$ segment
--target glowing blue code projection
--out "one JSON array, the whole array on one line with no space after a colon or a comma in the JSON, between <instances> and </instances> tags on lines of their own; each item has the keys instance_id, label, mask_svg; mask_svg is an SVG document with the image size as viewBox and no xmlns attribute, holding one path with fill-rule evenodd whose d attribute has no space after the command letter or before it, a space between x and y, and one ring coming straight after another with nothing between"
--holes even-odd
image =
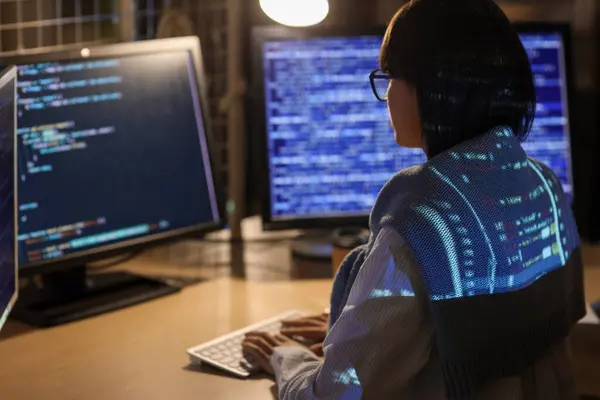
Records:
<instances>
[{"instance_id":1,"label":"glowing blue code projection","mask_svg":"<svg viewBox=\"0 0 600 400\"><path fill-rule=\"evenodd\" d=\"M218 221L218 216L193 61L188 51L173 52L80 60L55 61L19 65L18 99L19 191L19 249L24 265L56 259L74 253L168 231Z\"/></svg>"},{"instance_id":2,"label":"glowing blue code projection","mask_svg":"<svg viewBox=\"0 0 600 400\"><path fill-rule=\"evenodd\" d=\"M263 50L271 204L271 215L274 220L306 218L357 216L369 214L381 188L393 174L403 169L422 163L426 158L421 150L401 149L396 145L390 123L386 104L375 100L367 76L376 68L381 42L380 36L359 37L340 37L269 41L264 44ZM532 63L538 95L537 115L534 127L524 147L530 156L550 166L558 176L568 196L572 195L572 185L567 95L563 42L560 34L522 34L521 38Z\"/></svg>"}]
</instances>

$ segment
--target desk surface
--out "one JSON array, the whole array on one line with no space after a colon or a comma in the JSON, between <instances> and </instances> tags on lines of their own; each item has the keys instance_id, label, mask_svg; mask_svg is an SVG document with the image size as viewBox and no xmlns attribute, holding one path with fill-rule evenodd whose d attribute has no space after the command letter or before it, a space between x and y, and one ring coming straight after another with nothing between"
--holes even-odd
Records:
<instances>
[{"instance_id":1,"label":"desk surface","mask_svg":"<svg viewBox=\"0 0 600 400\"><path fill-rule=\"evenodd\" d=\"M186 348L228 332L291 309L300 309L312 312L321 311L328 304L330 281L276 282L253 283L229 278L222 278L185 289L182 293L106 315L54 329L28 332L0 341L0 398L5 399L117 400L124 399L273 399L271 380L259 379L250 383L221 375L210 369L194 370L189 368Z\"/></svg>"},{"instance_id":2,"label":"desk surface","mask_svg":"<svg viewBox=\"0 0 600 400\"><path fill-rule=\"evenodd\" d=\"M210 278L210 280L184 289L181 293L116 312L69 325L46 330L34 330L12 322L7 325L0 341L0 398L10 400L71 400L204 399L235 400L273 399L273 382L263 378L247 381L234 379L207 368L199 370L190 368L185 348L291 309L319 312L328 304L331 279L290 280L301 266L290 264L289 252L285 247L266 243L248 245L244 255L230 253L220 245L188 242L156 250L125 265L126 269L153 274ZM600 394L600 384L596 376L600 359L600 327L581 327L575 332L574 353L580 360L577 372L586 378L585 391ZM589 300L600 299L600 248L588 248L583 255L586 261L586 287ZM229 256L246 260L238 267L229 268Z\"/></svg>"}]
</instances>

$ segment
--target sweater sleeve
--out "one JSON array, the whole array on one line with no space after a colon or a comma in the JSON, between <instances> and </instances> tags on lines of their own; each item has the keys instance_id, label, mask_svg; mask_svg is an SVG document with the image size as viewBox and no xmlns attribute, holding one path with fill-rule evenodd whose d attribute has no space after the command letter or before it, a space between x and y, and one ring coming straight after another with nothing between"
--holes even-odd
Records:
<instances>
[{"instance_id":1,"label":"sweater sleeve","mask_svg":"<svg viewBox=\"0 0 600 400\"><path fill-rule=\"evenodd\" d=\"M402 238L392 229L385 228L379 233L371 252L367 255L350 293L346 306L337 321L330 330L324 344L324 357L323 362L306 349L282 347L275 349L271 362L276 374L280 399L284 400L389 398L403 392L411 380L422 370L429 359L432 346L433 330L427 311L426 303L416 296L411 281L420 282L412 276L418 268Z\"/></svg>"}]
</instances>

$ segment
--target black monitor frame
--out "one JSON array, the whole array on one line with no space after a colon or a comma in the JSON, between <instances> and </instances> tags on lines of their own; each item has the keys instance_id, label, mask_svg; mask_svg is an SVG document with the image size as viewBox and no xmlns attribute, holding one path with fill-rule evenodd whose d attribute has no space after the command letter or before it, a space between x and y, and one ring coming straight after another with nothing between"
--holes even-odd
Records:
<instances>
[{"instance_id":1,"label":"black monitor frame","mask_svg":"<svg viewBox=\"0 0 600 400\"><path fill-rule=\"evenodd\" d=\"M267 116L265 110L265 92L263 68L263 43L271 40L300 39L358 36L383 36L385 32L385 27L327 27L305 28L292 28L279 26L254 27L252 34L252 56L251 105L252 109L250 115L254 115L253 137L257 142L256 148L258 153L257 162L255 169L258 173L258 181L264 186L260 188L261 198L261 209L263 229L267 231L295 229L308 230L312 229L335 228L348 226L359 227L367 227L369 222L369 215L364 215L343 217L305 218L282 220L273 220L271 213L271 202L270 173L268 157ZM367 75L364 82L368 82Z\"/></svg>"},{"instance_id":2,"label":"black monitor frame","mask_svg":"<svg viewBox=\"0 0 600 400\"><path fill-rule=\"evenodd\" d=\"M255 116L252 132L254 140L258 141L255 147L259 153L255 169L258 173L258 180L263 186L260 190L261 196L262 224L265 231L296 229L329 229L350 226L367 227L369 222L369 215L344 217L305 218L280 220L273 220L271 212L271 202L270 175L268 157L267 118L265 110L265 95L263 61L263 44L270 40L302 39L336 37L365 36L377 35L383 37L385 32L385 27L369 27L365 28L355 27L346 28L342 27L326 28L291 28L278 26L254 27L252 34L252 80L250 105L251 109L251 114ZM569 110L569 126L571 149L574 141L572 122L573 97L573 78L570 25L563 23L523 22L513 24L519 33L557 33L562 34L564 45L567 92L567 98ZM576 191L576 171L571 159L571 165L574 194Z\"/></svg>"},{"instance_id":3,"label":"black monitor frame","mask_svg":"<svg viewBox=\"0 0 600 400\"><path fill-rule=\"evenodd\" d=\"M15 66L12 65L0 71L0 88L14 81L14 91L13 95L14 101L14 118L15 126L13 134L13 146L14 161L13 166L14 170L13 201L14 223L14 246L15 290L11 297L6 310L0 310L0 318L6 313L10 313L11 309L14 307L19 295L19 257L17 231L18 233L18 195L17 191L18 181L18 164L17 160L18 152L16 128L17 118L16 104L17 92L17 70ZM2 325L0 320L0 329L2 329Z\"/></svg>"},{"instance_id":4,"label":"black monitor frame","mask_svg":"<svg viewBox=\"0 0 600 400\"><path fill-rule=\"evenodd\" d=\"M193 59L203 121L211 167L212 177L220 220L213 222L191 226L111 244L67 255L59 258L21 265L20 272L22 276L51 273L57 271L76 267L95 261L125 253L133 252L186 237L198 237L225 227L224 193L217 172L220 164L212 133L208 99L206 91L207 86L202 57L200 41L198 37L187 37L152 40L84 47L79 46L55 52L23 55L5 58L0 58L0 64L12 64L17 65L56 61L71 61L100 58L162 53L188 51Z\"/></svg>"}]
</instances>

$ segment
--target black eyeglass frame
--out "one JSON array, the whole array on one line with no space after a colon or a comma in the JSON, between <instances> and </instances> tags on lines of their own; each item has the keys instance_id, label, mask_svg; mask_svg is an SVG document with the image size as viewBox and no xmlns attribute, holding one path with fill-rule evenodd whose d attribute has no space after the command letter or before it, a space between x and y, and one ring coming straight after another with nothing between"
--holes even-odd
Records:
<instances>
[{"instance_id":1,"label":"black eyeglass frame","mask_svg":"<svg viewBox=\"0 0 600 400\"><path fill-rule=\"evenodd\" d=\"M390 75L386 73L379 69L375 69L377 70L372 71L369 76L371 87L376 98L381 102L387 102L387 97L382 98L378 93L376 83L375 85L376 80L385 80L389 82L392 79Z\"/></svg>"}]
</instances>

